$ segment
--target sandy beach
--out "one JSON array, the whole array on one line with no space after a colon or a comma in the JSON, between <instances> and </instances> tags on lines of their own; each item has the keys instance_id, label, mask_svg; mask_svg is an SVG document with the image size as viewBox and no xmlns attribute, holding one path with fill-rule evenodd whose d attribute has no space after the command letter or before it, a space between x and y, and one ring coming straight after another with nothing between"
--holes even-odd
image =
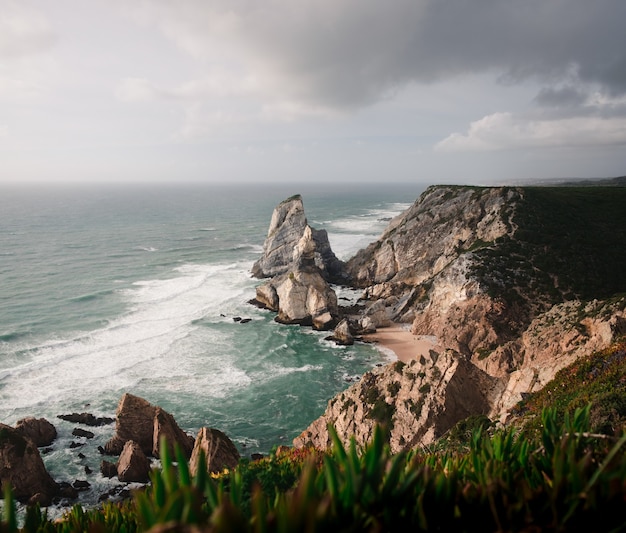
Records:
<instances>
[{"instance_id":1,"label":"sandy beach","mask_svg":"<svg viewBox=\"0 0 626 533\"><path fill-rule=\"evenodd\" d=\"M410 331L409 327L401 324L394 324L388 327L378 329L375 333L364 335L363 338L365 341L375 343L382 347L392 351L397 356L398 360L405 362L418 358L422 355L427 356L430 350L438 351L441 349L438 345L436 337L432 336L418 335L413 335Z\"/></svg>"}]
</instances>

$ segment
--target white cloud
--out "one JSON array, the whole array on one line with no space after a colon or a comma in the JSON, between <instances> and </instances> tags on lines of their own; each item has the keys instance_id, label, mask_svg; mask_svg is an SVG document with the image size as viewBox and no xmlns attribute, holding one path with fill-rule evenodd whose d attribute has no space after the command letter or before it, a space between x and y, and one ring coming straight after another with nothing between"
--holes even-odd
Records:
<instances>
[{"instance_id":1,"label":"white cloud","mask_svg":"<svg viewBox=\"0 0 626 533\"><path fill-rule=\"evenodd\" d=\"M435 150L443 152L508 150L532 148L577 147L608 146L626 145L626 118L622 117L610 118L596 117L574 117L551 120L550 119L532 118L505 112L491 114L471 123L467 133L453 133L435 145Z\"/></svg>"},{"instance_id":2,"label":"white cloud","mask_svg":"<svg viewBox=\"0 0 626 533\"><path fill-rule=\"evenodd\" d=\"M3 1L0 17L0 57L13 58L39 53L52 47L57 42L57 37L46 18L41 12L26 6L22 2Z\"/></svg>"}]
</instances>

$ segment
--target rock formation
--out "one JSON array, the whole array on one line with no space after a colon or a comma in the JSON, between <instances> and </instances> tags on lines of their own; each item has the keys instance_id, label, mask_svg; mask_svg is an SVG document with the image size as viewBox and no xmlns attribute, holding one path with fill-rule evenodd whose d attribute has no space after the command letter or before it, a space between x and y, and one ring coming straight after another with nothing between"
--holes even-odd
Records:
<instances>
[{"instance_id":1,"label":"rock formation","mask_svg":"<svg viewBox=\"0 0 626 533\"><path fill-rule=\"evenodd\" d=\"M310 245L313 261L322 275L326 280L337 281L344 280L344 264L337 259L331 249L326 231L313 229L307 224L301 195L296 195L283 201L274 209L268 231L267 237L264 243L262 257L253 265L252 274L256 277L261 278L272 277L289 272L299 260L302 251L297 248L306 230L309 232Z\"/></svg>"},{"instance_id":2,"label":"rock formation","mask_svg":"<svg viewBox=\"0 0 626 533\"><path fill-rule=\"evenodd\" d=\"M488 414L503 388L502 381L487 374L450 349L440 354L431 353L430 357L408 363L397 362L365 374L361 380L329 401L326 412L293 441L295 447L310 445L323 449L331 444L327 426L330 422L334 425L342 441L347 445L352 435L361 446L371 438L376 423L385 426L389 434L391 448L394 452L419 445L430 445L457 422L473 414Z\"/></svg>"},{"instance_id":3,"label":"rock formation","mask_svg":"<svg viewBox=\"0 0 626 533\"><path fill-rule=\"evenodd\" d=\"M172 448L177 443L185 455L189 457L193 448L193 437L186 434L180 429L171 415L159 407L153 405L141 398L125 392L119 403L116 414L116 432L114 436L105 446L106 453L113 455L120 455L126 442L131 440L137 443L144 454L159 457L159 449L160 439L163 435Z\"/></svg>"},{"instance_id":4,"label":"rock formation","mask_svg":"<svg viewBox=\"0 0 626 533\"><path fill-rule=\"evenodd\" d=\"M120 455L116 468L118 479L123 482L134 482L147 483L149 480L150 466L150 462L140 447L136 442L129 440L125 444Z\"/></svg>"},{"instance_id":5,"label":"rock formation","mask_svg":"<svg viewBox=\"0 0 626 533\"><path fill-rule=\"evenodd\" d=\"M29 439L23 436L18 430L0 423L0 481L2 485L9 483L12 487L15 498L21 502L39 503L43 505L49 505L54 497L59 491L59 487L46 470L36 445Z\"/></svg>"},{"instance_id":6,"label":"rock formation","mask_svg":"<svg viewBox=\"0 0 626 533\"><path fill-rule=\"evenodd\" d=\"M275 209L267 239L265 243L263 257L253 266L253 274L267 276L274 275L272 279L257 288L254 303L278 313L276 320L281 323L290 324L311 325L316 329L325 330L334 327L338 318L338 308L336 295L327 280L337 278L342 271L343 266L332 253L325 231L322 245L319 240L320 233L308 226L304 217L301 198L297 196L283 202Z\"/></svg>"},{"instance_id":7,"label":"rock formation","mask_svg":"<svg viewBox=\"0 0 626 533\"><path fill-rule=\"evenodd\" d=\"M195 444L190 461L190 471L194 476L202 466L200 462L201 456L203 453L206 463L204 466L208 472L218 473L222 471L226 468L231 469L237 465L241 456L232 442L223 432L215 429L205 427L200 430L196 438Z\"/></svg>"},{"instance_id":8,"label":"rock formation","mask_svg":"<svg viewBox=\"0 0 626 533\"><path fill-rule=\"evenodd\" d=\"M17 421L15 428L23 436L29 439L38 447L50 446L57 437L57 432L55 427L50 422L43 418L28 417Z\"/></svg>"},{"instance_id":9,"label":"rock formation","mask_svg":"<svg viewBox=\"0 0 626 533\"><path fill-rule=\"evenodd\" d=\"M376 420L387 424L394 449L432 442L460 416L484 414L504 420L508 410L526 394L544 386L561 369L579 357L605 347L626 329L626 298L614 295L626 292L626 279L623 274L626 254L626 188L589 188L584 190L561 188L488 188L437 186L428 188L409 210L392 220L380 238L347 262L346 268L355 286L363 288L362 310L348 318L362 328L379 328L394 322L410 323L413 334L433 336L444 349L432 366L413 370L414 362L404 370L422 377L417 386L404 376L393 381L393 363L380 373L367 374L362 381L331 400L325 414L295 440L296 446L311 442L324 448L328 443L327 422L334 422L343 441L355 434L358 442L366 441Z\"/></svg>"}]
</instances>

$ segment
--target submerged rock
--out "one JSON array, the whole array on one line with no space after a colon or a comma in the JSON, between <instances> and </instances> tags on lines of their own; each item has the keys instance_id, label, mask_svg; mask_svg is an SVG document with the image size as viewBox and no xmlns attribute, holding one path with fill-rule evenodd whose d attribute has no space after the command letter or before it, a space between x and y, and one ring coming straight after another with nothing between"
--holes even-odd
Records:
<instances>
[{"instance_id":1,"label":"submerged rock","mask_svg":"<svg viewBox=\"0 0 626 533\"><path fill-rule=\"evenodd\" d=\"M58 415L58 418L69 422L83 424L89 426L96 427L104 425L112 424L115 420L114 418L106 417L97 417L90 413L72 413L70 414Z\"/></svg>"}]
</instances>

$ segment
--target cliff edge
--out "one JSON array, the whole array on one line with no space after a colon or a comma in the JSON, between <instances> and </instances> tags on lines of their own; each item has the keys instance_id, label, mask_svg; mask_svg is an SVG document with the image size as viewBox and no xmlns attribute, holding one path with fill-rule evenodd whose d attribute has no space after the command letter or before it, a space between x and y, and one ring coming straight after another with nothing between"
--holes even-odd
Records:
<instances>
[{"instance_id":1,"label":"cliff edge","mask_svg":"<svg viewBox=\"0 0 626 533\"><path fill-rule=\"evenodd\" d=\"M499 187L435 186L428 188L408 210L393 220L380 238L350 259L345 267L355 286L363 289L363 312L353 320L376 316L375 325L396 322L410 323L413 335L435 336L442 348L431 368L444 377L454 365L454 375L467 386L451 388L422 363L416 373L422 376L416 390L406 379L376 387L384 397L376 412L384 414L394 447L429 443L453 423L470 414L486 414L504 421L508 412L524 395L541 389L560 370L578 358L604 348L626 332L626 214L626 187ZM336 425L343 440L353 435L362 441L371 431L374 416L362 388L366 378L329 402L326 413L294 441L297 446L310 442L321 446L327 438L324 427L329 422ZM467 404L464 409L452 409L445 399L455 396L457 404ZM417 416L410 406L420 404L429 414ZM405 410L415 415L409 424L405 419ZM428 389L431 395L414 392ZM382 374L394 372L388 368Z\"/></svg>"}]
</instances>

